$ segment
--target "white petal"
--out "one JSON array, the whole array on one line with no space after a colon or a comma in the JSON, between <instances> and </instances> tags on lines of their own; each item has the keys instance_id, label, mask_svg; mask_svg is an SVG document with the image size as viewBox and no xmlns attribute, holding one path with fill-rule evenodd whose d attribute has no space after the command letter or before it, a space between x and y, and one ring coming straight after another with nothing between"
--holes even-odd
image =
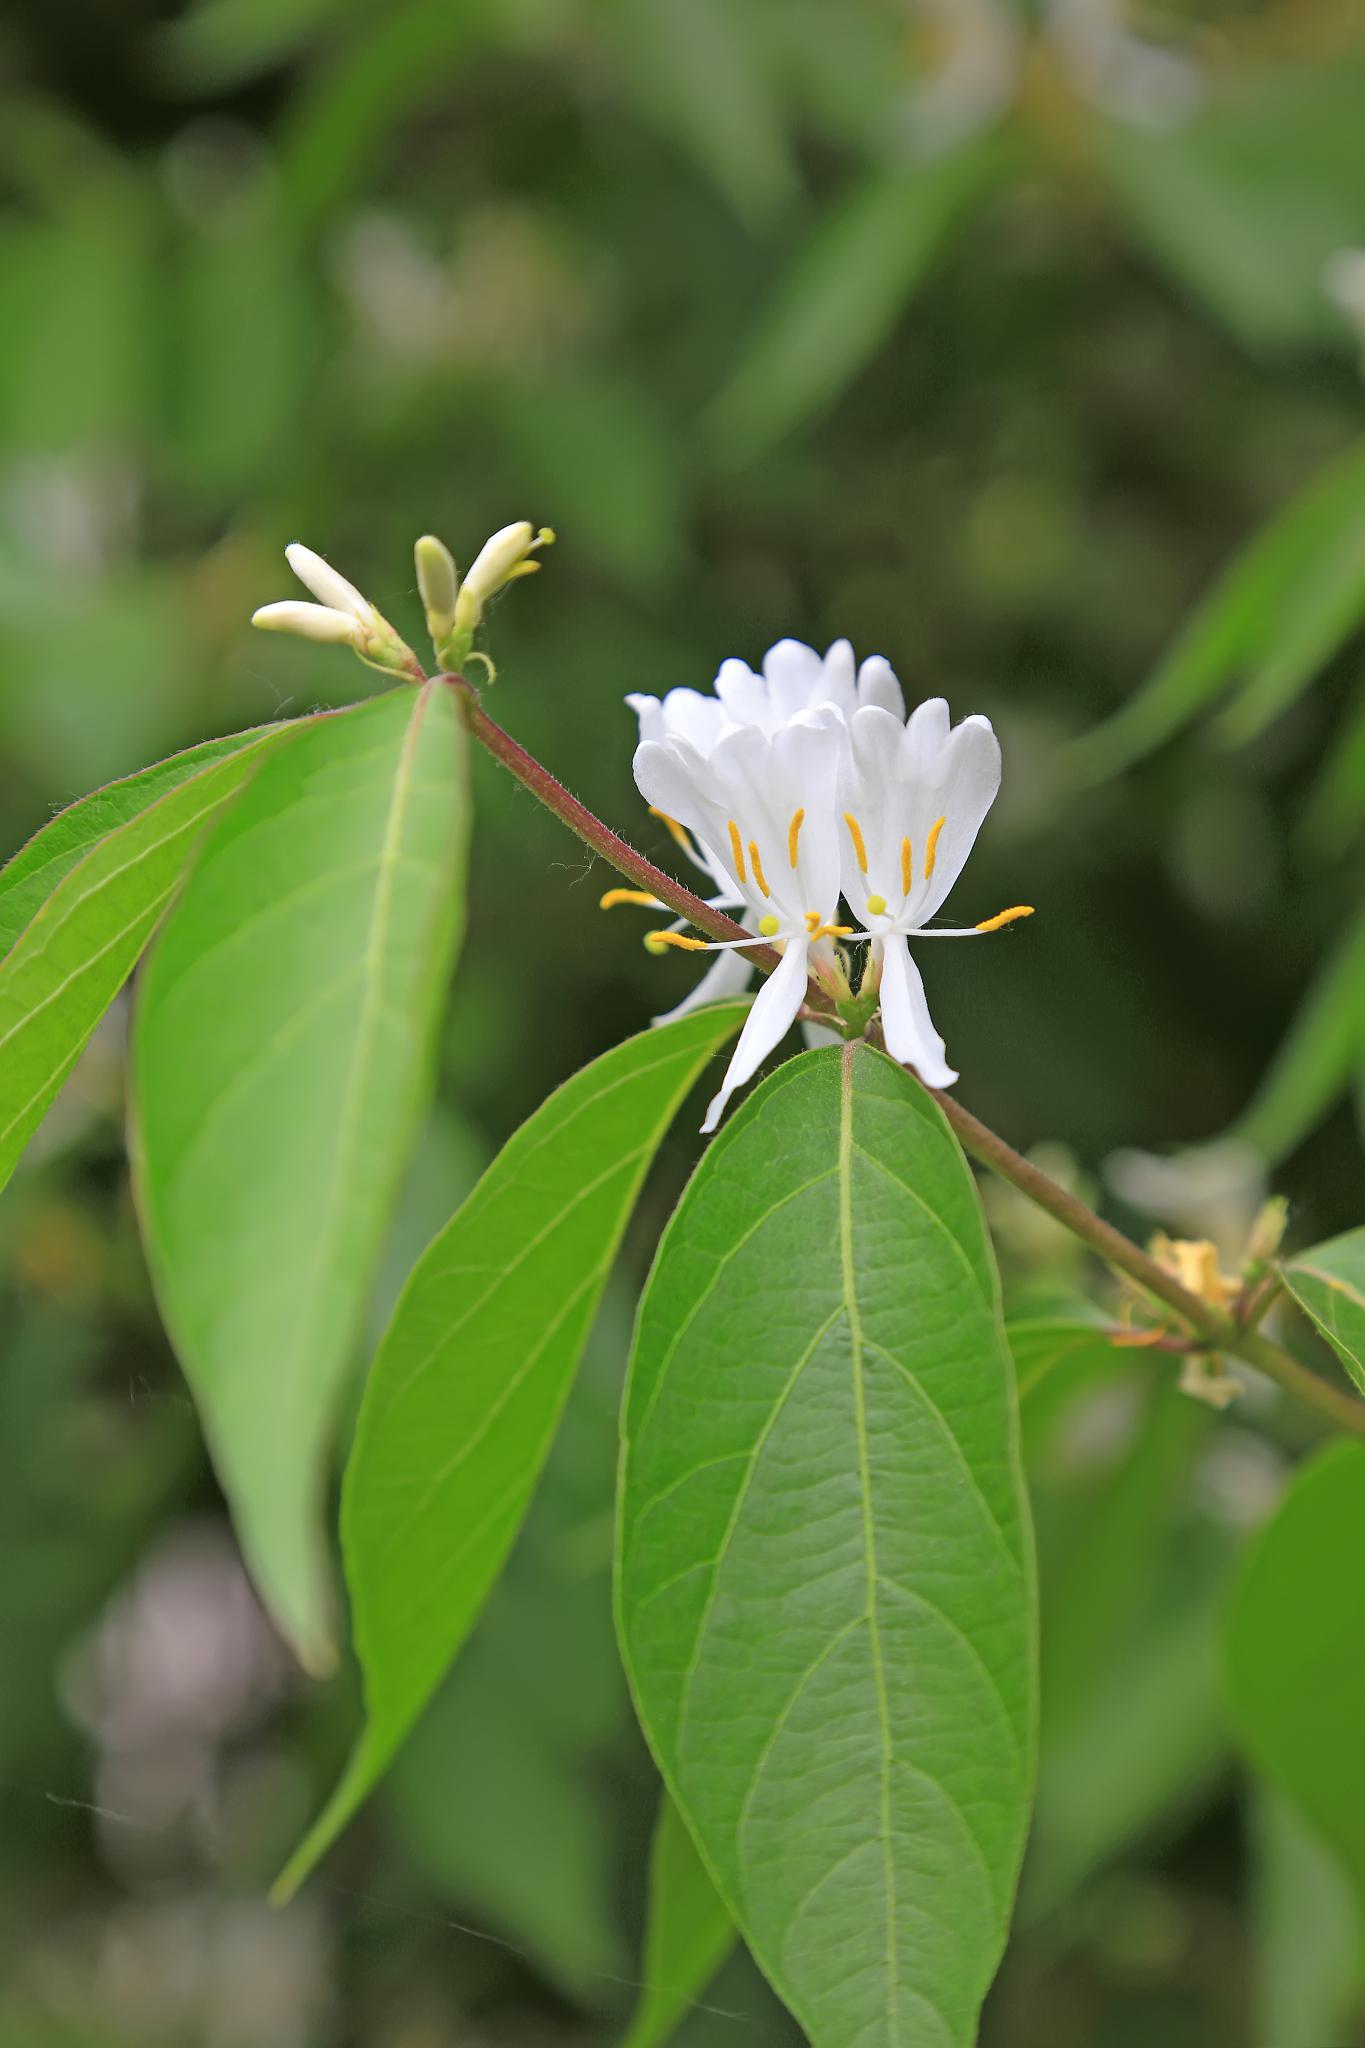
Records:
<instances>
[{"instance_id":1,"label":"white petal","mask_svg":"<svg viewBox=\"0 0 1365 2048\"><path fill-rule=\"evenodd\" d=\"M825 667L821 658L811 647L793 639L784 639L773 646L764 657L763 670L768 687L770 706L769 731L824 701Z\"/></svg>"},{"instance_id":2,"label":"white petal","mask_svg":"<svg viewBox=\"0 0 1365 2048\"><path fill-rule=\"evenodd\" d=\"M926 792L934 815L946 819L937 843L934 871L917 909L918 921L926 921L940 909L962 870L997 793L1002 773L999 743L987 718L971 715L954 728L940 756L938 777Z\"/></svg>"},{"instance_id":3,"label":"white petal","mask_svg":"<svg viewBox=\"0 0 1365 2048\"><path fill-rule=\"evenodd\" d=\"M332 644L355 644L356 620L352 615L324 606L289 599L261 607L253 613L251 623L260 629L287 632L315 641Z\"/></svg>"},{"instance_id":4,"label":"white petal","mask_svg":"<svg viewBox=\"0 0 1365 2048\"><path fill-rule=\"evenodd\" d=\"M922 1081L932 1088L949 1088L959 1076L946 1062L944 1042L933 1027L920 974L902 937L893 934L883 944L883 968L880 995L883 1029L888 1051L900 1063L913 1067Z\"/></svg>"},{"instance_id":5,"label":"white petal","mask_svg":"<svg viewBox=\"0 0 1365 2048\"><path fill-rule=\"evenodd\" d=\"M361 619L368 619L372 608L362 594L319 555L302 544L294 543L285 548L286 558L293 572L323 605Z\"/></svg>"},{"instance_id":6,"label":"white petal","mask_svg":"<svg viewBox=\"0 0 1365 2048\"><path fill-rule=\"evenodd\" d=\"M667 737L662 704L656 696L638 693L627 693L625 700L629 708L636 714L639 725L639 741L661 742Z\"/></svg>"},{"instance_id":7,"label":"white petal","mask_svg":"<svg viewBox=\"0 0 1365 2048\"><path fill-rule=\"evenodd\" d=\"M715 679L715 695L725 707L731 720L738 724L753 724L767 730L770 716L767 684L742 659L731 657L722 663Z\"/></svg>"},{"instance_id":8,"label":"white petal","mask_svg":"<svg viewBox=\"0 0 1365 2048\"><path fill-rule=\"evenodd\" d=\"M785 1036L804 1000L807 980L807 948L794 941L789 944L781 962L758 993L733 1054L721 1088L711 1102L701 1129L705 1134L715 1130L731 1094L750 1079L765 1058Z\"/></svg>"},{"instance_id":9,"label":"white petal","mask_svg":"<svg viewBox=\"0 0 1365 2048\"><path fill-rule=\"evenodd\" d=\"M862 663L858 673L857 700L859 706L878 706L891 712L899 722L904 722L906 716L903 692L895 672L884 656L869 657Z\"/></svg>"},{"instance_id":10,"label":"white petal","mask_svg":"<svg viewBox=\"0 0 1365 2048\"><path fill-rule=\"evenodd\" d=\"M754 966L742 951L717 952L711 964L691 992L671 1010L651 1019L655 1027L668 1024L707 1004L732 998L744 992L750 984Z\"/></svg>"}]
</instances>

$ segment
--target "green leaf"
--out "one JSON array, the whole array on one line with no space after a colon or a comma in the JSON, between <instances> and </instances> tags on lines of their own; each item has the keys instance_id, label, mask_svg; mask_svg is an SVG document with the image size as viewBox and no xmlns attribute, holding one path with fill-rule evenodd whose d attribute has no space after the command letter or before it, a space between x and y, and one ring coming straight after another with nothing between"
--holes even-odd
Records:
<instances>
[{"instance_id":1,"label":"green leaf","mask_svg":"<svg viewBox=\"0 0 1365 2048\"><path fill-rule=\"evenodd\" d=\"M717 454L733 464L755 460L834 403L890 334L896 320L954 226L998 181L1002 160L998 143L981 139L931 160L880 167L820 221L788 272L711 409L706 423Z\"/></svg>"},{"instance_id":2,"label":"green leaf","mask_svg":"<svg viewBox=\"0 0 1365 2048\"><path fill-rule=\"evenodd\" d=\"M817 2048L900 2043L967 2044L1005 1938L1032 1789L1035 1735L1035 1589L1012 1382L999 1316L997 1280L971 1176L940 1111L912 1077L867 1045L804 1054L757 1089L706 1155L664 1238L642 1303L626 1403L617 1587L621 1644L644 1727L667 1783L746 1942Z\"/></svg>"},{"instance_id":3,"label":"green leaf","mask_svg":"<svg viewBox=\"0 0 1365 2048\"><path fill-rule=\"evenodd\" d=\"M1252 1817L1254 1943L1258 1977L1251 2003L1254 2048L1325 2048L1325 2044L1348 2041L1363 1987L1360 1913L1339 1865L1281 1797L1259 1787Z\"/></svg>"},{"instance_id":4,"label":"green leaf","mask_svg":"<svg viewBox=\"0 0 1365 2048\"><path fill-rule=\"evenodd\" d=\"M1308 1136L1365 1064L1365 916L1364 912L1349 925L1311 983L1283 1041L1250 1104L1226 1134L1257 1150L1271 1165L1280 1161Z\"/></svg>"},{"instance_id":5,"label":"green leaf","mask_svg":"<svg viewBox=\"0 0 1365 2048\"><path fill-rule=\"evenodd\" d=\"M476 1618L526 1512L616 1251L648 1166L677 1108L710 1057L741 1024L745 1007L731 1004L707 1009L618 1045L561 1086L512 1138L413 1271L370 1373L343 1491L342 1534L356 1648L365 1677L366 1723L340 1784L280 1879L279 1893L291 1893L370 1791L432 1694Z\"/></svg>"},{"instance_id":6,"label":"green leaf","mask_svg":"<svg viewBox=\"0 0 1365 2048\"><path fill-rule=\"evenodd\" d=\"M164 1317L197 1401L244 1551L265 1600L312 1669L332 1662L330 1581L321 1521L331 1420L416 1122L429 1094L432 1040L460 930L466 817L464 729L447 688L405 688L311 723L286 739L211 838L145 970L133 1044L135 1182L147 1251Z\"/></svg>"},{"instance_id":7,"label":"green leaf","mask_svg":"<svg viewBox=\"0 0 1365 2048\"><path fill-rule=\"evenodd\" d=\"M1083 780L1101 781L1135 764L1182 729L1240 674L1245 678L1230 736L1248 739L1310 682L1365 617L1365 441L1357 441L1231 559L1146 683L1116 714L1073 747L1072 763Z\"/></svg>"},{"instance_id":8,"label":"green leaf","mask_svg":"<svg viewBox=\"0 0 1365 2048\"><path fill-rule=\"evenodd\" d=\"M1226 1638L1226 1680L1236 1728L1252 1761L1343 1863L1360 1899L1365 1900L1365 1804L1355 1793L1360 1781L1360 1734L1365 1722L1365 1577L1353 1565L1365 1552L1365 1444L1340 1441L1298 1469L1278 1510L1251 1547L1231 1605Z\"/></svg>"},{"instance_id":9,"label":"green leaf","mask_svg":"<svg viewBox=\"0 0 1365 2048\"><path fill-rule=\"evenodd\" d=\"M622 2048L660 2048L714 1976L737 1937L732 1919L716 1891L671 1797L662 1793L650 1854L649 1911L642 1972L643 1990Z\"/></svg>"},{"instance_id":10,"label":"green leaf","mask_svg":"<svg viewBox=\"0 0 1365 2048\"><path fill-rule=\"evenodd\" d=\"M1365 1394L1365 1228L1358 1228L1301 1253L1281 1266L1282 1277L1296 1300L1336 1352L1356 1386Z\"/></svg>"},{"instance_id":11,"label":"green leaf","mask_svg":"<svg viewBox=\"0 0 1365 2048\"><path fill-rule=\"evenodd\" d=\"M6 953L70 869L101 840L142 813L163 796L216 762L257 746L262 739L289 729L284 724L256 729L203 743L94 791L60 811L0 870L0 956Z\"/></svg>"},{"instance_id":12,"label":"green leaf","mask_svg":"<svg viewBox=\"0 0 1365 2048\"><path fill-rule=\"evenodd\" d=\"M267 729L262 735L200 768L83 849L76 830L65 831L59 818L16 858L23 866L0 902L10 923L27 911L29 920L0 964L0 1186L5 1181L108 1006L132 970L212 819L242 788L267 752L280 743L279 730Z\"/></svg>"}]
</instances>

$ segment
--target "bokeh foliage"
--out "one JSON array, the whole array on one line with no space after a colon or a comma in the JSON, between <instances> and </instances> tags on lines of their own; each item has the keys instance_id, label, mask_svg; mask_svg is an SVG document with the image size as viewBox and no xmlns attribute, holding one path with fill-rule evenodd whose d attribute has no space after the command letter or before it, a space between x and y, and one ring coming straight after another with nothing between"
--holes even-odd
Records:
<instances>
[{"instance_id":1,"label":"bokeh foliage","mask_svg":"<svg viewBox=\"0 0 1365 2048\"><path fill-rule=\"evenodd\" d=\"M0 31L0 785L8 848L86 788L184 744L355 694L343 660L245 630L251 607L286 590L280 548L296 536L325 551L416 639L409 543L430 527L463 555L506 518L547 518L562 534L545 574L493 623L493 710L598 810L662 853L630 781L626 691L694 681L786 633L888 653L908 688L993 717L1005 745L1006 787L972 869L981 915L1024 891L1041 913L1011 939L932 962L931 997L972 1105L1020 1142L1060 1138L1093 1175L1114 1146L1192 1146L1234 1127L1279 1171L1301 1244L1360 1222L1365 968L1359 921L1365 776L1358 501L1289 547L1285 608L1268 542L1156 744L1105 753L1095 733L1173 659L1224 567L1271 522L1332 497L1365 413L1356 336L1321 288L1324 260L1365 233L1365 31L1330 0L1171 6L1156 25L1188 68L1161 78L1094 64L1056 32L1061 9L1006 6L992 91L946 91L969 6L930 16L890 0L215 0L181 12L18 1ZM611 1296L513 1570L394 1779L314 1890L273 1918L258 1893L346 1753L354 1701L296 1678L247 1601L130 1226L115 1027L103 1031L5 1199L1 1370L0 2037L50 2044L610 2041L630 2008L653 1785L627 1712L608 1624L609 1479L629 1295ZM1244 1532L1279 1486L1277 1453L1108 1360L1098 1393L1081 1362L1035 1435L1047 1665L1043 1794L1020 1926L987 2022L991 2043L1300 2043L1252 2016L1248 1979L1319 2048L1352 1979L1337 1942L1306 1991L1289 1900L1313 1846L1241 1799L1209 1634ZM401 1273L497 1144L571 1071L681 993L687 963L649 960L574 844L479 759L470 934L443 1057L445 1088L394 1234ZM680 2040L792 2038L754 1976L736 1963ZM1005 1204L992 1219L1030 1315L1074 1288L1064 1254ZM635 1273L693 1153L677 1132L635 1230Z\"/></svg>"}]
</instances>

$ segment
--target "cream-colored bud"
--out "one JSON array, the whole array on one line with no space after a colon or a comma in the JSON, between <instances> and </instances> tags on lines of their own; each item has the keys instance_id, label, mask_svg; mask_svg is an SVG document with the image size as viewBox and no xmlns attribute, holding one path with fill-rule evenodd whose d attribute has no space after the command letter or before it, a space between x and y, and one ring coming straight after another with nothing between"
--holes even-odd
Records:
<instances>
[{"instance_id":1,"label":"cream-colored bud","mask_svg":"<svg viewBox=\"0 0 1365 2048\"><path fill-rule=\"evenodd\" d=\"M320 556L302 544L292 543L286 549L286 559L294 573L323 605L363 620L371 615L372 607L359 591Z\"/></svg>"},{"instance_id":2,"label":"cream-colored bud","mask_svg":"<svg viewBox=\"0 0 1365 2048\"><path fill-rule=\"evenodd\" d=\"M445 544L435 535L425 535L416 542L414 551L418 586L424 607L427 625L433 641L439 645L452 629L459 586L458 572L454 560Z\"/></svg>"},{"instance_id":3,"label":"cream-colored bud","mask_svg":"<svg viewBox=\"0 0 1365 2048\"><path fill-rule=\"evenodd\" d=\"M534 544L534 530L529 521L520 521L508 525L490 537L476 557L467 574L463 588L473 606L480 607L506 581L509 575L525 558Z\"/></svg>"},{"instance_id":4,"label":"cream-colored bud","mask_svg":"<svg viewBox=\"0 0 1365 2048\"><path fill-rule=\"evenodd\" d=\"M264 630L285 632L323 643L356 645L358 623L355 617L330 607L301 601L290 600L273 603L259 608L253 613L251 623Z\"/></svg>"}]
</instances>

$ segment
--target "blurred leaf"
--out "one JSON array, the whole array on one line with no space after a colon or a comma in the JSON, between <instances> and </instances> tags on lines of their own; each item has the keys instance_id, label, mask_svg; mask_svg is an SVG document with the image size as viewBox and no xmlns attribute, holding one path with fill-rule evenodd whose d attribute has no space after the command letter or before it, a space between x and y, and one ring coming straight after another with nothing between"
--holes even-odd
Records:
<instances>
[{"instance_id":1,"label":"blurred leaf","mask_svg":"<svg viewBox=\"0 0 1365 2048\"><path fill-rule=\"evenodd\" d=\"M499 18L495 0L462 0L459 6L432 5L430 0L398 0L360 27L345 50L321 66L292 104L280 143L281 210L301 238L319 218L341 202L369 167L371 157L391 130L402 128L423 105L448 88L455 58Z\"/></svg>"},{"instance_id":2,"label":"blurred leaf","mask_svg":"<svg viewBox=\"0 0 1365 2048\"><path fill-rule=\"evenodd\" d=\"M1081 1389L1132 1370L1132 1354L1112 1344L1105 1333L1113 1327L1112 1322L1084 1305L1076 1314L1011 1318L1005 1330L1013 1358L1021 1413L1021 1448L1027 1466L1034 1450L1045 1445L1059 1415Z\"/></svg>"},{"instance_id":3,"label":"blurred leaf","mask_svg":"<svg viewBox=\"0 0 1365 2048\"><path fill-rule=\"evenodd\" d=\"M703 423L718 460L737 466L756 460L833 405L890 335L901 312L950 233L998 182L1003 166L1001 148L991 139L978 139L952 152L927 161L880 167L830 207L798 253Z\"/></svg>"},{"instance_id":4,"label":"blurred leaf","mask_svg":"<svg viewBox=\"0 0 1365 2048\"><path fill-rule=\"evenodd\" d=\"M1341 1359L1355 1385L1365 1393L1365 1228L1357 1229L1299 1254L1282 1264L1280 1271L1288 1289Z\"/></svg>"},{"instance_id":5,"label":"blurred leaf","mask_svg":"<svg viewBox=\"0 0 1365 2048\"><path fill-rule=\"evenodd\" d=\"M1282 1160L1309 1135L1365 1063L1365 916L1364 912L1345 931L1312 982L1286 1036L1252 1100L1227 1135L1255 1149L1272 1165Z\"/></svg>"},{"instance_id":6,"label":"blurred leaf","mask_svg":"<svg viewBox=\"0 0 1365 2048\"><path fill-rule=\"evenodd\" d=\"M1011 1382L999 1321L997 1281L970 1172L931 1097L880 1053L854 1045L805 1053L766 1079L710 1147L666 1231L642 1302L626 1402L617 1587L622 1649L643 1723L668 1784L752 1952L818 2048L930 2037L941 2044L973 2042L978 2008L1004 1943L1030 1799L1033 1739L1033 1581Z\"/></svg>"},{"instance_id":7,"label":"blurred leaf","mask_svg":"<svg viewBox=\"0 0 1365 2048\"><path fill-rule=\"evenodd\" d=\"M682 450L646 391L621 376L550 378L542 374L531 383L515 380L505 388L499 407L505 439L520 452L531 498L583 548L635 583L655 586L675 570L682 555L684 506Z\"/></svg>"},{"instance_id":8,"label":"blurred leaf","mask_svg":"<svg viewBox=\"0 0 1365 2048\"><path fill-rule=\"evenodd\" d=\"M1136 231L1188 289L1253 347L1269 350L1340 342L1342 330L1321 286L1327 257L1361 238L1360 192L1365 188L1365 134L1358 116L1364 73L1355 58L1322 65L1239 75L1230 91L1193 119L1177 127L1146 130L1114 124L1103 131L1102 163Z\"/></svg>"},{"instance_id":9,"label":"blurred leaf","mask_svg":"<svg viewBox=\"0 0 1365 2048\"><path fill-rule=\"evenodd\" d=\"M1365 820L1365 692L1361 693L1346 719L1345 726L1329 746L1306 805L1301 827L1302 846L1315 860L1328 863L1344 855Z\"/></svg>"},{"instance_id":10,"label":"blurred leaf","mask_svg":"<svg viewBox=\"0 0 1365 2048\"><path fill-rule=\"evenodd\" d=\"M1146 756L1184 727L1238 676L1243 679L1241 694L1228 718L1228 738L1249 739L1309 684L1365 618L1365 441L1357 441L1265 526L1222 572L1146 683L1119 711L1071 749L1075 772L1090 782L1113 776Z\"/></svg>"},{"instance_id":11,"label":"blurred leaf","mask_svg":"<svg viewBox=\"0 0 1365 2048\"><path fill-rule=\"evenodd\" d=\"M425 1872L458 1909L525 1946L562 1992L594 2005L616 2000L628 1964L620 1928L620 1801L608 1795L614 1748L629 1726L629 1704L613 1636L610 1585L610 1500L619 1442L618 1415L621 1372L629 1337L629 1303L609 1289L524 1528L461 1657L394 1763L388 1805Z\"/></svg>"},{"instance_id":12,"label":"blurred leaf","mask_svg":"<svg viewBox=\"0 0 1365 2048\"><path fill-rule=\"evenodd\" d=\"M198 0L179 18L166 23L160 36L160 54L165 68L176 85L202 90L236 85L282 63L348 16L368 11L369 0Z\"/></svg>"},{"instance_id":13,"label":"blurred leaf","mask_svg":"<svg viewBox=\"0 0 1365 2048\"><path fill-rule=\"evenodd\" d=\"M642 1967L643 1988L632 2022L620 2048L662 2048L680 2019L704 1991L737 1939L732 1918L717 1894L674 1803L663 1790L651 1846L649 1886L649 1914Z\"/></svg>"},{"instance_id":14,"label":"blurred leaf","mask_svg":"<svg viewBox=\"0 0 1365 2048\"><path fill-rule=\"evenodd\" d=\"M23 930L74 865L110 832L131 821L170 791L217 761L232 757L285 726L259 728L204 743L95 791L63 809L0 870L0 956L9 951Z\"/></svg>"},{"instance_id":15,"label":"blurred leaf","mask_svg":"<svg viewBox=\"0 0 1365 2048\"><path fill-rule=\"evenodd\" d=\"M777 95L751 9L727 0L613 0L613 26L642 91L740 216L752 226L766 219L794 194L798 184Z\"/></svg>"},{"instance_id":16,"label":"blurred leaf","mask_svg":"<svg viewBox=\"0 0 1365 2048\"><path fill-rule=\"evenodd\" d=\"M87 848L65 872L0 964L0 1182L2 1186L105 1012L135 964L185 870L206 827L241 789L282 736L281 728L268 728L159 793L152 803Z\"/></svg>"},{"instance_id":17,"label":"blurred leaf","mask_svg":"<svg viewBox=\"0 0 1365 2048\"><path fill-rule=\"evenodd\" d=\"M1189 1598L1152 1618L1138 1636L1094 1674L1097 1682L1084 1715L1072 1725L1065 1744L1043 1750L1036 1815L1020 1910L1026 1919L1043 1915L1077 1893L1103 1867L1137 1840L1167 1840L1208 1795L1227 1761L1227 1732L1216 1656L1217 1626L1226 1591L1220 1577L1195 1587Z\"/></svg>"},{"instance_id":18,"label":"blurred leaf","mask_svg":"<svg viewBox=\"0 0 1365 2048\"><path fill-rule=\"evenodd\" d=\"M1252 1819L1257 1985L1251 2008L1254 2029L1253 2048L1317 2048L1350 2038L1350 2024L1360 2002L1363 1988L1360 1908L1339 1866L1285 1800L1266 1788L1256 1788Z\"/></svg>"},{"instance_id":19,"label":"blurred leaf","mask_svg":"<svg viewBox=\"0 0 1365 2048\"><path fill-rule=\"evenodd\" d=\"M340 1783L279 1881L282 1896L292 1892L375 1785L462 1644L516 1535L559 1420L602 1289L649 1164L683 1097L706 1063L743 1020L741 1005L711 1007L613 1048L556 1091L514 1136L416 1266L370 1373L343 1494L342 1531L356 1647L366 1682L366 1722Z\"/></svg>"},{"instance_id":20,"label":"blurred leaf","mask_svg":"<svg viewBox=\"0 0 1365 2048\"><path fill-rule=\"evenodd\" d=\"M401 689L294 730L211 838L144 972L133 1044L135 1182L147 1252L164 1318L194 1392L244 1551L265 1600L313 1670L332 1661L329 1573L321 1526L329 1431L393 1200L430 1083L432 1038L460 933L466 820L464 732L450 692L433 684Z\"/></svg>"},{"instance_id":21,"label":"blurred leaf","mask_svg":"<svg viewBox=\"0 0 1365 2048\"><path fill-rule=\"evenodd\" d=\"M1255 1766L1283 1793L1310 1828L1342 1860L1360 1899L1365 1898L1365 1802L1352 1794L1360 1779L1360 1731L1365 1722L1365 1578L1354 1566L1365 1551L1365 1445L1340 1441L1298 1468L1278 1510L1253 1543L1231 1604L1226 1631L1226 1673L1230 1704L1240 1738Z\"/></svg>"}]
</instances>

